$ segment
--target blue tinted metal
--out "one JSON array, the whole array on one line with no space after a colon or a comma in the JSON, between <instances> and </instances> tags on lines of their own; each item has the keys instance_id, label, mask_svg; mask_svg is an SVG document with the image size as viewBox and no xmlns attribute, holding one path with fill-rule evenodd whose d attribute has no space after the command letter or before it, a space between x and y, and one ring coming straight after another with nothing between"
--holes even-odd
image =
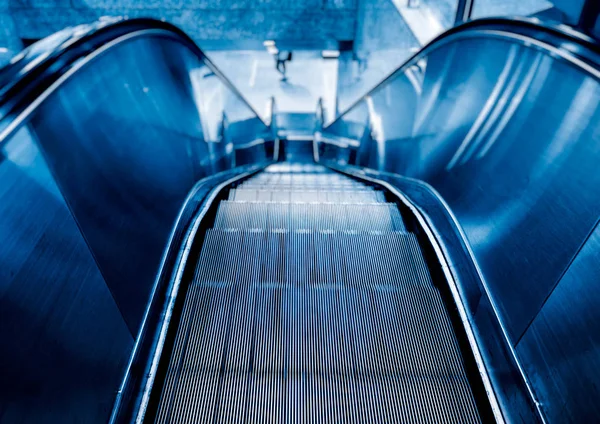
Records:
<instances>
[{"instance_id":1,"label":"blue tinted metal","mask_svg":"<svg viewBox=\"0 0 600 424\"><path fill-rule=\"evenodd\" d=\"M449 44L429 55L422 84L407 71L391 80L330 128L333 134L354 137L361 131L360 121L369 122L369 130L354 154L358 164L422 179L433 185L447 201L461 222L488 283L494 292L512 336L519 337L595 222L600 199L592 195L595 144L587 141L593 139L600 88L596 80L538 51L499 40L462 40L460 48L478 56L477 67L460 57L458 44ZM573 225L567 229L561 224L566 216L573 220ZM535 285L525 283L531 280L538 281ZM541 215L545 225L538 224ZM568 172L572 178L562 178Z\"/></svg>"},{"instance_id":2,"label":"blue tinted metal","mask_svg":"<svg viewBox=\"0 0 600 424\"><path fill-rule=\"evenodd\" d=\"M2 346L0 422L106 422L142 319L175 220L190 189L200 179L242 164L264 162L272 145L269 128L193 44L180 33L159 22L154 30L148 21L134 21L134 32L121 23L118 38L103 35L109 43L94 43L92 39L62 56L65 60L52 63L43 80L55 82L30 98L30 107L19 111L9 99L0 99L10 112L1 116L4 156L0 170L5 175L0 186L5 212L0 218L0 253L2 260L0 288L1 336L11 342Z\"/></svg>"},{"instance_id":3,"label":"blue tinted metal","mask_svg":"<svg viewBox=\"0 0 600 424\"><path fill-rule=\"evenodd\" d=\"M517 351L523 359L523 363L539 393L542 407L551 422L590 422L600 416L600 390L597 383L600 379L600 333L597 326L600 320L600 230L597 226L593 233L546 302L538 315L517 346Z\"/></svg>"},{"instance_id":4,"label":"blue tinted metal","mask_svg":"<svg viewBox=\"0 0 600 424\"><path fill-rule=\"evenodd\" d=\"M110 411L114 394L126 366L133 339L107 287L81 234L52 178L41 154L27 131L23 129L1 145L0 156L0 335L2 341L0 352L0 423L29 422L104 422Z\"/></svg>"},{"instance_id":5,"label":"blue tinted metal","mask_svg":"<svg viewBox=\"0 0 600 424\"><path fill-rule=\"evenodd\" d=\"M36 109L30 120L30 125L69 204L91 247L109 286L132 332L136 332L174 219L188 191L198 179L235 166L250 149L247 144L258 138L251 161L265 160L263 136L267 128L242 101L234 95L215 73L184 45L163 33L125 40L87 63ZM241 123L251 130L252 140L245 140L235 134L229 135L229 128ZM153 65L139 67L140 63Z\"/></svg>"},{"instance_id":6,"label":"blue tinted metal","mask_svg":"<svg viewBox=\"0 0 600 424\"><path fill-rule=\"evenodd\" d=\"M474 342L486 368L485 373L485 380L490 382L490 389L494 393L487 396L497 402L505 422L523 422L530 423L541 422L540 415L528 388L520 373L514 354L506 345L503 331L494 308L458 228L443 201L431 186L418 180L394 174L381 172L366 168L345 166L337 169L355 176L372 178L376 181L390 184L395 189L401 192L414 207L423 214L427 226L441 243L443 251L443 260L449 268L453 281L448 281L449 285L455 285L460 294L459 310L464 308L470 322L465 324L472 332Z\"/></svg>"},{"instance_id":7,"label":"blue tinted metal","mask_svg":"<svg viewBox=\"0 0 600 424\"><path fill-rule=\"evenodd\" d=\"M295 136L307 138L312 138L315 128L316 122L314 113L277 113L274 117L275 123L279 136L282 137Z\"/></svg>"},{"instance_id":8,"label":"blue tinted metal","mask_svg":"<svg viewBox=\"0 0 600 424\"><path fill-rule=\"evenodd\" d=\"M512 343L516 343L536 316L600 216L600 198L597 194L600 176L596 171L600 148L600 87L597 71L570 52L557 49L550 54L531 37L514 35L495 29L469 35L457 33L438 42L366 97L323 132L320 153L322 158L401 174L428 182L441 194L462 227ZM536 378L534 388L542 393L552 382L545 378ZM583 396L585 384L579 381L569 388ZM571 61L558 58L557 53L572 57ZM575 53L578 47L571 42L569 49ZM532 376L535 365L527 369Z\"/></svg>"}]
</instances>

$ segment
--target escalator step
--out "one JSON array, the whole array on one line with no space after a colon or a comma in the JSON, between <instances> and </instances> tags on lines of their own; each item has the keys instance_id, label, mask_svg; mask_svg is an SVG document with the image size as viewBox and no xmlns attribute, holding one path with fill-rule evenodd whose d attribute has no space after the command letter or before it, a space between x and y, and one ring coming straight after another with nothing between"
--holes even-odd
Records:
<instances>
[{"instance_id":1,"label":"escalator step","mask_svg":"<svg viewBox=\"0 0 600 424\"><path fill-rule=\"evenodd\" d=\"M356 204L322 203L316 204L304 203L222 201L220 205L217 214L214 227L220 229L268 229L332 231L355 232L379 232L406 231L396 204L386 203L362 203Z\"/></svg>"},{"instance_id":2,"label":"escalator step","mask_svg":"<svg viewBox=\"0 0 600 424\"><path fill-rule=\"evenodd\" d=\"M299 163L281 162L268 166L262 173L257 175L258 178L263 175L292 173L296 175L304 175L309 174L313 175L317 174L322 175L335 175L328 169L320 165L313 164Z\"/></svg>"},{"instance_id":3,"label":"escalator step","mask_svg":"<svg viewBox=\"0 0 600 424\"><path fill-rule=\"evenodd\" d=\"M220 202L213 229L207 229L194 278L190 281L159 401L156 422L243 422L336 423L340 422L481 423L455 334L439 290L433 283L415 234L408 233L396 204L386 203L385 194L373 187L335 173L317 165L278 163L229 191L229 200Z\"/></svg>"},{"instance_id":4,"label":"escalator step","mask_svg":"<svg viewBox=\"0 0 600 424\"><path fill-rule=\"evenodd\" d=\"M480 421L465 373L457 341L437 288L433 285L415 236L407 233L355 234L286 231L234 231L208 230L195 276L188 291L159 407L157 422L402 422L444 422L467 423Z\"/></svg>"},{"instance_id":5,"label":"escalator step","mask_svg":"<svg viewBox=\"0 0 600 424\"><path fill-rule=\"evenodd\" d=\"M365 183L358 182L339 175L331 174L295 174L260 174L252 179L242 183L243 184L265 184L298 185L312 185L310 184L327 185L356 186L365 187Z\"/></svg>"},{"instance_id":6,"label":"escalator step","mask_svg":"<svg viewBox=\"0 0 600 424\"><path fill-rule=\"evenodd\" d=\"M270 188L272 189L255 189L238 188L230 190L229 200L248 201L265 201L288 202L320 202L343 203L364 203L385 202L385 196L381 191L367 190L342 191L338 190L293 190Z\"/></svg>"},{"instance_id":7,"label":"escalator step","mask_svg":"<svg viewBox=\"0 0 600 424\"><path fill-rule=\"evenodd\" d=\"M325 184L310 183L296 184L268 183L269 182L263 183L254 182L252 183L244 183L237 186L238 189L245 189L270 190L287 190L285 191L295 190L306 191L313 190L342 191L350 192L355 191L374 191L372 187L361 185L347 185L335 183Z\"/></svg>"},{"instance_id":8,"label":"escalator step","mask_svg":"<svg viewBox=\"0 0 600 424\"><path fill-rule=\"evenodd\" d=\"M335 286L357 288L396 288L402 285L417 286L438 292L431 281L414 234L398 232L382 233L346 233L302 231L232 231L212 229L207 231L206 238L212 242L203 247L201 261L206 260L205 278L217 284L268 284L292 286ZM350 260L355 253L358 257L354 260ZM257 276L250 272L261 272ZM249 274L253 278L244 278ZM234 267L230 261L236 262Z\"/></svg>"}]
</instances>

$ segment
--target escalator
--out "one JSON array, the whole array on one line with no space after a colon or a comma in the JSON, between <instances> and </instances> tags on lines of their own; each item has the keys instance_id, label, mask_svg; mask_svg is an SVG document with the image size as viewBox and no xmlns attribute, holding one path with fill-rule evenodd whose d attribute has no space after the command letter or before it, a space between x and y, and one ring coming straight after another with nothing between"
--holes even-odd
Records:
<instances>
[{"instance_id":1,"label":"escalator","mask_svg":"<svg viewBox=\"0 0 600 424\"><path fill-rule=\"evenodd\" d=\"M597 164L600 157L600 44L576 31L531 20L491 19L468 22L439 36L333 121L326 123L321 101L316 113L280 113L272 99L265 115L258 113L187 35L168 23L149 19L115 19L68 29L17 56L0 74L0 335L6 342L0 350L0 422L182 423L213 422L367 422L438 423L589 422L600 415L596 320L600 203Z\"/></svg>"},{"instance_id":2,"label":"escalator","mask_svg":"<svg viewBox=\"0 0 600 424\"><path fill-rule=\"evenodd\" d=\"M188 289L164 380L153 389L158 392L155 422L436 422L475 423L489 417L489 405L480 412L476 396L485 403L485 393L475 393L465 370L465 362L443 299L431 276L415 235L406 229L397 204L385 202L386 192L316 165L283 163L269 166L265 171L229 189L228 199L220 201L213 226L206 231L196 271Z\"/></svg>"}]
</instances>

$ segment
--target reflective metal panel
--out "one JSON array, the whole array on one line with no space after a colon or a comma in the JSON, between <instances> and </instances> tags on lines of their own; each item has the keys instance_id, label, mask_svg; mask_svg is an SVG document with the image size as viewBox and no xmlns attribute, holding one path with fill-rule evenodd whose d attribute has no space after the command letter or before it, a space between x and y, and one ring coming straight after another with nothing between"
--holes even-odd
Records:
<instances>
[{"instance_id":1,"label":"reflective metal panel","mask_svg":"<svg viewBox=\"0 0 600 424\"><path fill-rule=\"evenodd\" d=\"M516 343L536 316L595 225L600 214L600 198L597 191L600 181L597 165L600 157L600 73L574 58L572 52L555 49L551 54L534 40L491 29L468 35L456 34L437 43L371 93L323 132L319 149L321 158L365 166L422 180L432 185L447 202L467 239L511 342ZM536 391L554 383L544 378L535 379ZM535 372L534 364L527 371Z\"/></svg>"},{"instance_id":2,"label":"reflective metal panel","mask_svg":"<svg viewBox=\"0 0 600 424\"><path fill-rule=\"evenodd\" d=\"M39 70L34 62L28 65L44 76L34 80L19 100L30 99L25 108L7 96L1 99L11 113L2 116L0 171L0 321L0 422L107 422L175 220L191 187L201 178L234 168L241 163L266 161L269 128L184 35L166 24L144 20L132 23L133 30L121 23L117 36L110 37L110 28L104 28L100 42L92 34L70 50L68 41L62 44L59 61L51 55Z\"/></svg>"},{"instance_id":3,"label":"reflective metal panel","mask_svg":"<svg viewBox=\"0 0 600 424\"><path fill-rule=\"evenodd\" d=\"M198 179L243 163L246 147L237 136L229 134L229 128L238 122L251 123L249 136L259 140L250 154L251 162L266 160L262 137L267 128L248 106L232 93L218 75L184 44L166 34L151 34L125 40L91 60L69 78L38 107L30 119L30 128L34 132L52 171L98 262L104 276L132 332L136 333L174 220L188 191Z\"/></svg>"},{"instance_id":4,"label":"reflective metal panel","mask_svg":"<svg viewBox=\"0 0 600 424\"><path fill-rule=\"evenodd\" d=\"M600 377L600 332L597 327L600 319L600 227L596 227L590 238L586 243L517 346L517 350L539 393L542 408L546 413L551 422L593 422L600 416L600 388L598 384Z\"/></svg>"},{"instance_id":5,"label":"reflective metal panel","mask_svg":"<svg viewBox=\"0 0 600 424\"><path fill-rule=\"evenodd\" d=\"M489 398L495 398L505 421L509 423L516 422L532 423L543 422L528 388L520 373L514 354L506 344L501 325L475 265L465 246L465 242L443 202L429 185L420 181L395 174L376 171L371 169L345 166L335 168L360 178L365 176L376 182L389 184L398 191L423 214L426 224L438 240L443 251L443 257L449 268L453 281L448 281L448 286L455 286L461 300L455 305L458 310L464 309L469 322L467 325L478 348L478 357L482 359L486 367L485 373L490 384L490 389L494 394Z\"/></svg>"},{"instance_id":6,"label":"reflective metal panel","mask_svg":"<svg viewBox=\"0 0 600 424\"><path fill-rule=\"evenodd\" d=\"M446 200L462 225L511 334L516 340L530 322L594 223L600 210L600 197L595 195L594 188L599 182L594 171L598 137L595 123L600 119L600 87L597 80L536 50L495 39L482 39L446 45L428 56L422 86L409 84L407 74L401 74L372 94L346 119L336 122L324 136L343 134L345 129L354 129L361 118L368 137L363 136L355 159L358 164L422 179L434 186ZM476 62L464 61L461 50L477 56ZM404 111L411 105L417 106L412 113Z\"/></svg>"},{"instance_id":7,"label":"reflective metal panel","mask_svg":"<svg viewBox=\"0 0 600 424\"><path fill-rule=\"evenodd\" d=\"M60 193L57 188L39 151L26 130L22 130L11 139L5 142L0 151L0 310L0 423L80 422L103 423L109 416L115 392L126 366L133 339Z\"/></svg>"}]
</instances>

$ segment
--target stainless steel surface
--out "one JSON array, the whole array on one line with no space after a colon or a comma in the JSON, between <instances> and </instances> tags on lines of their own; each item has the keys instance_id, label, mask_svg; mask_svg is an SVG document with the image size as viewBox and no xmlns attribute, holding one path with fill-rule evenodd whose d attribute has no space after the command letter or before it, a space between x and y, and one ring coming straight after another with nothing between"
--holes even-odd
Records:
<instances>
[{"instance_id":1,"label":"stainless steel surface","mask_svg":"<svg viewBox=\"0 0 600 424\"><path fill-rule=\"evenodd\" d=\"M267 129L248 107L232 94L215 73L188 47L166 33L129 36L91 59L68 78L38 106L29 118L28 128L33 132L64 195L132 332L136 334L171 227L185 196L198 179L240 164L265 160L265 150L262 141L249 147L239 133L261 138ZM140 62L154 65L140 67ZM240 160L246 154L250 155L248 160Z\"/></svg>"},{"instance_id":2,"label":"stainless steel surface","mask_svg":"<svg viewBox=\"0 0 600 424\"><path fill-rule=\"evenodd\" d=\"M48 74L34 83L52 82L23 109L13 108L9 114L2 114L2 150L0 195L5 212L0 219L0 256L2 263L0 286L0 337L4 340L0 370L0 422L106 422L156 279L156 275L177 215L188 193L197 180L244 163L265 161L269 129L186 37L162 24L160 30L146 29L112 38L108 44L89 42L72 51L63 42L60 60L49 63ZM2 98L2 106L13 105L10 99Z\"/></svg>"},{"instance_id":3,"label":"stainless steel surface","mask_svg":"<svg viewBox=\"0 0 600 424\"><path fill-rule=\"evenodd\" d=\"M596 171L600 139L600 74L594 65L599 48L589 42L541 29L539 39L533 38L528 30L517 34L508 30L480 30L462 34L459 30L429 47L330 126L322 130L319 157L342 164L354 164L403 175L429 183L445 200L463 230L513 347L529 331L531 323L543 319L540 312L596 224L600 212L599 175ZM587 389L600 381L600 371L592 366L594 359L575 361L574 356L587 356L579 339L581 331L573 331L564 335L562 342L579 347L572 351L543 349L539 356L530 356L531 350L517 349L518 356L547 417L556 420L563 416L587 420L597 415L595 392ZM552 388L559 379L570 394L568 405ZM591 272L577 274L586 281L586 292L591 294L597 277ZM542 347L555 342L549 332L540 332L536 341ZM573 364L540 375L548 363ZM580 370L578 378L567 378L575 370ZM415 65L421 70L414 75Z\"/></svg>"},{"instance_id":4,"label":"stainless steel surface","mask_svg":"<svg viewBox=\"0 0 600 424\"><path fill-rule=\"evenodd\" d=\"M591 417L600 417L600 389L596 380L600 366L600 333L597 326L600 321L600 240L600 228L597 226L559 282L554 291L549 295L539 313L522 337L516 347L518 353L524 360L524 367L534 371L531 378L535 386L540 388L540 398L545 399L552 399L553 403L562 406L550 409L553 415L548 415L552 422L586 422Z\"/></svg>"},{"instance_id":5,"label":"stainless steel surface","mask_svg":"<svg viewBox=\"0 0 600 424\"><path fill-rule=\"evenodd\" d=\"M38 148L28 132L24 129L0 146L0 338L0 423L102 422L108 417L115 392L124 371L134 339L127 326L62 195L58 189Z\"/></svg>"},{"instance_id":6,"label":"stainless steel surface","mask_svg":"<svg viewBox=\"0 0 600 424\"><path fill-rule=\"evenodd\" d=\"M273 202L223 201L218 210L214 228L207 231L196 273L186 297L158 407L156 422L265 422L481 422L455 334L438 289L432 281L415 235L406 231L395 205L367 200L333 204L322 202L315 196L308 202ZM286 164L277 164L242 184L275 190L282 185L292 192L318 185L323 193L330 187L346 186L346 193L370 193L373 189L349 178L325 172L321 167L305 166L292 173ZM359 209L372 214L370 218L356 216Z\"/></svg>"},{"instance_id":7,"label":"stainless steel surface","mask_svg":"<svg viewBox=\"0 0 600 424\"><path fill-rule=\"evenodd\" d=\"M322 132L321 158L407 175L430 183L444 198L465 235L493 304L475 302L473 321L482 326L498 310L507 335L549 421L591 421L598 416L598 345L596 318L600 197L596 195L600 98L597 44L563 28L538 28L530 23L518 33L497 23L471 23L436 41L327 129L309 115L279 115L269 129L200 51L179 33L162 27L124 34L97 49L85 41L69 59L68 43L57 39L63 60L46 62L49 84L20 109L2 110L0 254L0 336L5 342L1 351L0 422L105 422L138 330L173 223L190 188L199 178L273 157L270 137L287 136L287 157L304 157L316 123ZM214 407L217 419L240 411L242 400L278 400L279 410L257 401L246 414L298 412L281 418L291 421L313 416L334 421L382 416L389 420L478 421L450 324L412 235L408 233L382 192L339 178L279 176L280 169L233 190L208 238L205 261L213 253L223 288L202 268L194 289L211 302L199 303L223 318L241 319L238 331L263 329L267 337L254 346L283 348L279 363L270 355L236 356L229 339L249 335L228 331L236 321L195 321L219 337L210 341L194 332L194 348L229 349L206 363L214 367L196 382L216 384L215 400L197 407ZM246 381L234 365L254 363L267 366L286 364L289 374L274 366L271 374ZM357 374L314 374L314 363ZM238 271L262 285L240 287L232 273ZM242 397L224 396L229 387L254 388ZM255 309L249 319L235 310L252 304ZM285 327L290 331L287 346L275 337ZM288 385L279 391L260 390L276 382ZM298 167L284 172L317 172L314 168ZM13 76L33 68L21 62ZM417 374L398 373L401 363ZM218 310L218 302L227 302L232 310ZM301 403L314 409L282 408Z\"/></svg>"},{"instance_id":8,"label":"stainless steel surface","mask_svg":"<svg viewBox=\"0 0 600 424\"><path fill-rule=\"evenodd\" d=\"M464 328L494 412L496 421L509 423L516 422L539 423L543 422L535 396L522 377L522 372L512 346L506 343L506 333L498 319L498 313L491 301L490 297L466 243L466 238L462 235L452 214L443 200L433 188L424 182L395 174L376 171L358 167L335 167L340 172L377 183L386 188L408 206L424 230L441 265L455 304Z\"/></svg>"},{"instance_id":9,"label":"stainless steel surface","mask_svg":"<svg viewBox=\"0 0 600 424\"><path fill-rule=\"evenodd\" d=\"M460 24L469 20L471 17L473 5L476 0L459 0L456 11L455 24L456 25Z\"/></svg>"},{"instance_id":10,"label":"stainless steel surface","mask_svg":"<svg viewBox=\"0 0 600 424\"><path fill-rule=\"evenodd\" d=\"M388 203L330 203L326 202L314 204L310 203L255 202L223 201L220 206L214 228L219 229L247 229L262 228L270 230L285 228L289 230L307 230L324 231L328 230L357 232L372 231L403 231L404 227L396 205ZM363 202L371 199L362 198Z\"/></svg>"},{"instance_id":11,"label":"stainless steel surface","mask_svg":"<svg viewBox=\"0 0 600 424\"><path fill-rule=\"evenodd\" d=\"M290 135L295 136L293 135L304 136L308 139L311 139L315 128L316 122L315 115L311 113L281 113L281 112L274 115L279 137L285 138Z\"/></svg>"},{"instance_id":12,"label":"stainless steel surface","mask_svg":"<svg viewBox=\"0 0 600 424\"><path fill-rule=\"evenodd\" d=\"M123 380L116 396L109 422L111 424L127 422L140 421L148 404L149 395L157 373L157 366L166 342L165 338L174 310L182 280L185 276L186 264L201 246L201 242L196 235L202 232L202 223L210 212L216 199L224 188L263 169L263 164L244 167L238 167L200 180L189 193L174 225L145 313Z\"/></svg>"}]
</instances>

